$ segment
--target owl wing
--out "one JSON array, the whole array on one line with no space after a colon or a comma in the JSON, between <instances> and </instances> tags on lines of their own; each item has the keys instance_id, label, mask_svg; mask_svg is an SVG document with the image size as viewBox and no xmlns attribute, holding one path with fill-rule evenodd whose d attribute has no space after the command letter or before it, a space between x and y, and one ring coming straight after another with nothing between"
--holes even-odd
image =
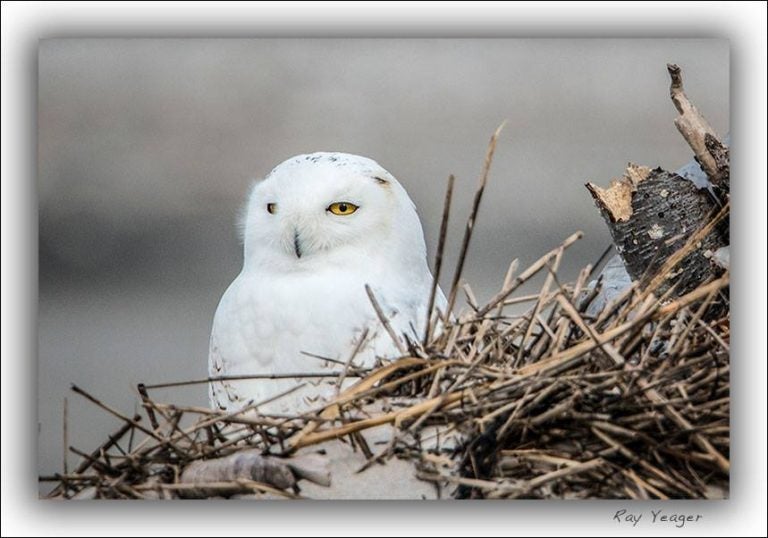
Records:
<instances>
[{"instance_id":1,"label":"owl wing","mask_svg":"<svg viewBox=\"0 0 768 538\"><path fill-rule=\"evenodd\" d=\"M232 385L227 381L222 381L209 382L209 398L211 407L215 409L226 410L236 401L236 394ZM226 359L222 354L218 345L215 324L211 336L209 350L209 378L218 378L229 375L231 368Z\"/></svg>"},{"instance_id":2,"label":"owl wing","mask_svg":"<svg viewBox=\"0 0 768 538\"><path fill-rule=\"evenodd\" d=\"M267 352L270 348L269 336L272 326L262 327L255 315L257 310L246 284L238 278L230 286L224 294L215 313L209 347L209 377L216 378L257 373L271 370L272 354ZM241 407L249 400L260 398L259 383L253 381L219 380L210 382L209 398L211 406L217 409L229 410Z\"/></svg>"}]
</instances>

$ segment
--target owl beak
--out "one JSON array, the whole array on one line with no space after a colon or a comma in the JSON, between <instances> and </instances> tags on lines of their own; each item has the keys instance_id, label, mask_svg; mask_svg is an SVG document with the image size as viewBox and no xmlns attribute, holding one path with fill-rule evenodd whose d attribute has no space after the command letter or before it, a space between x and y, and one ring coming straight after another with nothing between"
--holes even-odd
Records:
<instances>
[{"instance_id":1,"label":"owl beak","mask_svg":"<svg viewBox=\"0 0 768 538\"><path fill-rule=\"evenodd\" d=\"M301 258L302 253L301 251L300 244L299 235L298 231L294 231L294 250L297 257L297 258Z\"/></svg>"}]
</instances>

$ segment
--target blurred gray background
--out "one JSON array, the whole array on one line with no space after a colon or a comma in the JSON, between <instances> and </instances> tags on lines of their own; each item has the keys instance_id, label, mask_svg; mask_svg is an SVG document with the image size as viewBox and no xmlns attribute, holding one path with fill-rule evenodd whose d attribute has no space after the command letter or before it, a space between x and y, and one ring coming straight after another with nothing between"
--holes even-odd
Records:
<instances>
[{"instance_id":1,"label":"blurred gray background","mask_svg":"<svg viewBox=\"0 0 768 538\"><path fill-rule=\"evenodd\" d=\"M375 159L399 179L416 203L424 226L430 260L434 255L447 176L455 173L457 180L442 286L448 286L489 137L502 120L509 120L500 139L464 275L481 302L499 288L511 259L519 257L522 269L578 229L586 234L566 255L561 277L566 281L601 254L611 239L583 184L590 180L603 185L622 172L628 161L675 170L692 156L672 122L677 113L668 97L667 61L681 64L687 93L721 135L729 130L729 52L726 40L380 39L62 39L41 41L39 52L38 161L40 282L39 325L39 470L42 475L62 470L62 401L69 399L69 444L90 452L119 422L67 391L74 382L128 415L136 406L135 384L206 377L209 328L219 297L240 269L241 255L236 223L250 183L293 154L325 150L357 153ZM154 394L181 404L208 404L204 384Z\"/></svg>"}]
</instances>

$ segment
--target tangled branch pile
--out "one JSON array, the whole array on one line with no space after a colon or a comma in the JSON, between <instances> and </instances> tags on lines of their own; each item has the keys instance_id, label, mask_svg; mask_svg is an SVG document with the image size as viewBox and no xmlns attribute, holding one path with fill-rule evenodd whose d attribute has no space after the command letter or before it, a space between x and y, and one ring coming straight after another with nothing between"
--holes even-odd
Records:
<instances>
[{"instance_id":1,"label":"tangled branch pile","mask_svg":"<svg viewBox=\"0 0 768 538\"><path fill-rule=\"evenodd\" d=\"M308 373L306 377L359 375L359 381L322 409L294 416L265 416L253 412L255 405L233 413L159 403L148 395L152 386L139 386L144 415L125 416L76 386L72 388L123 421L123 426L90 454L74 450L84 459L75 470L40 479L56 482L50 498L198 498L252 494L270 497L299 497L301 479L327 485L330 476L309 456L296 456L297 451L329 442L347 442L365 455L370 467L395 457L411 461L419 479L433 483L444 496L466 498L721 498L728 495L730 390L729 359L730 323L729 270L720 266L695 284L680 277L680 267L693 257L715 228L728 221L728 199L693 232L686 235L663 260L654 259L644 275L611 301L604 301L603 278L593 279L595 267L585 267L574 282L563 283L558 273L565 252L582 234L574 234L521 273L513 261L501 290L486 304L479 306L467 292L468 309L456 319L446 316L419 342L410 342L405 355L366 372ZM460 276L495 145L494 135L463 243L448 302L453 305L461 289ZM371 448L361 433L384 424L392 428L387 445ZM539 275L544 282L537 294L521 294L521 286ZM450 181L436 267L439 272L452 185ZM508 314L509 306L529 305L524 314Z\"/></svg>"},{"instance_id":2,"label":"tangled branch pile","mask_svg":"<svg viewBox=\"0 0 768 538\"><path fill-rule=\"evenodd\" d=\"M344 436L359 444L358 432L383 424L394 424L400 433L382 453L369 455L372 461L395 456L416 461L420 478L455 487L458 497L615 498L698 498L724 495L728 491L729 411L729 328L728 273L674 300L659 298L635 286L597 315L586 314L600 287L587 287L588 267L574 284L560 285L556 273L565 248L579 236L575 235L517 277L508 279L507 285L491 302L466 313L425 344L412 344L409 355L369 373L321 413L292 417L256 417L243 413L225 415L205 408L178 407L143 398L146 425L139 416L125 417L78 388L74 388L126 422L101 447L87 455L73 473L52 477L59 483L54 495L130 498L223 495L255 491L294 497L273 480L256 481L249 473L226 481L201 484L180 480L191 462L237 454L247 447L264 454L289 455L296 449ZM550 271L539 295L517 297L514 290L539 271ZM425 442L436 426L444 437L453 429L464 441L457 447ZM370 402L388 398L416 403L386 412L367 412ZM524 301L534 304L523 316L504 316L503 306ZM297 474L278 483L283 488L292 487L302 471L299 463ZM126 446L127 437L144 433L143 442ZM262 464L251 468L265 472Z\"/></svg>"}]
</instances>

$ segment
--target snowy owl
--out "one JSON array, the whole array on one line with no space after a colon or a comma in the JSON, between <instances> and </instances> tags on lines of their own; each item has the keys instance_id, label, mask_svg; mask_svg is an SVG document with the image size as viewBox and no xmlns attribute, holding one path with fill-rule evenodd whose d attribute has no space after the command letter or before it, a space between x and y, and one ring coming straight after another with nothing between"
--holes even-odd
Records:
<instances>
[{"instance_id":1,"label":"snowy owl","mask_svg":"<svg viewBox=\"0 0 768 538\"><path fill-rule=\"evenodd\" d=\"M432 276L428 267L423 231L413 203L400 183L375 161L364 157L342 153L319 152L287 159L253 187L247 204L244 225L244 267L222 296L214 317L209 350L210 377L285 374L320 371L323 363L340 372L354 354L354 367L372 367L378 357L397 358L405 338L420 339L425 329ZM261 413L296 413L315 407L335 393L335 379L277 379L230 380L210 382L211 407L232 411L256 403ZM381 323L366 290L368 285L400 343L399 347ZM444 311L446 302L443 293L438 290L435 310Z\"/></svg>"}]
</instances>

